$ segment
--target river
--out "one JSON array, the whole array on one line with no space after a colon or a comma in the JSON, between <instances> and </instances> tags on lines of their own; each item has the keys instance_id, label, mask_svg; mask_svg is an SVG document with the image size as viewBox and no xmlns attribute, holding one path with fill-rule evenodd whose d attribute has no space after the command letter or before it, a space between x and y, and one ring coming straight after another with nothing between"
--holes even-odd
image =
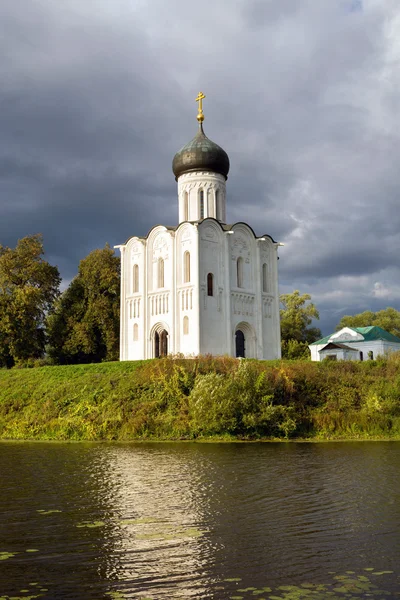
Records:
<instances>
[{"instance_id":1,"label":"river","mask_svg":"<svg viewBox=\"0 0 400 600\"><path fill-rule=\"evenodd\" d=\"M70 600L207 598L224 599L383 598L400 596L400 442L275 443L162 443L118 444L2 442L0 446L0 600L36 598Z\"/></svg>"}]
</instances>

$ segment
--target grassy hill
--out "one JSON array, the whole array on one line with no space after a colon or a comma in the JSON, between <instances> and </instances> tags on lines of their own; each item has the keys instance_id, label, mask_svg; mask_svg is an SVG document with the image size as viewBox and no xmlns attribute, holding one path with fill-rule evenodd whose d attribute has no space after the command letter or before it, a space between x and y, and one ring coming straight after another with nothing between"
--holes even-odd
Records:
<instances>
[{"instance_id":1,"label":"grassy hill","mask_svg":"<svg viewBox=\"0 0 400 600\"><path fill-rule=\"evenodd\" d=\"M205 439L343 439L400 438L400 355L393 355L387 359L364 362L323 362L238 360L230 358L201 357L191 360L170 358L146 361L0 370L0 439L84 440Z\"/></svg>"}]
</instances>

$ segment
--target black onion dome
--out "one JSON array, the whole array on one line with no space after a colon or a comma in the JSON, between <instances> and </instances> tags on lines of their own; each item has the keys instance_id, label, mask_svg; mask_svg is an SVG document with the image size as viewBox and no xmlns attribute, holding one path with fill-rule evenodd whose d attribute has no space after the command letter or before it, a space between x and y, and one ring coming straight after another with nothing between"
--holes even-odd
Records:
<instances>
[{"instance_id":1,"label":"black onion dome","mask_svg":"<svg viewBox=\"0 0 400 600\"><path fill-rule=\"evenodd\" d=\"M222 174L226 179L228 174L230 165L227 153L219 146L208 138L204 132L200 123L199 130L194 138L183 147L180 151L175 154L172 165L172 169L176 179L185 173L196 171L210 171Z\"/></svg>"}]
</instances>

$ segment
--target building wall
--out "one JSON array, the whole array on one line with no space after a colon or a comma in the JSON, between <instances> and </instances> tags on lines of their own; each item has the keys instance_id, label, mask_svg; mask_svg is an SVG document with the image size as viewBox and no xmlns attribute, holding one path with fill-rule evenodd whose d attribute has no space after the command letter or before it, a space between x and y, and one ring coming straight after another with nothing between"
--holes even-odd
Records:
<instances>
[{"instance_id":1,"label":"building wall","mask_svg":"<svg viewBox=\"0 0 400 600\"><path fill-rule=\"evenodd\" d=\"M148 236L146 245L147 265L146 277L147 281L147 294L144 298L144 303L146 307L144 318L145 337L144 341L145 349L145 358L151 358L154 354L152 339L156 330L160 333L164 328L168 333L168 347L171 352L176 344L173 319L175 306L174 283L174 240L171 232L162 226L157 226L151 230ZM160 281L160 261L163 261L163 281Z\"/></svg>"},{"instance_id":2,"label":"building wall","mask_svg":"<svg viewBox=\"0 0 400 600\"><path fill-rule=\"evenodd\" d=\"M281 358L281 345L280 322L278 274L278 246L272 242L272 240L266 236L265 241L258 242L259 256L260 254L259 271L260 285L262 302L261 306L263 341L263 358L270 360L278 358ZM265 264L267 268L267 282L266 291L264 291L263 284L263 265Z\"/></svg>"},{"instance_id":3,"label":"building wall","mask_svg":"<svg viewBox=\"0 0 400 600\"><path fill-rule=\"evenodd\" d=\"M323 352L319 354L321 360L329 356L336 356L336 360L359 360L359 355L358 351L356 352L339 348L335 349L332 348Z\"/></svg>"},{"instance_id":4,"label":"building wall","mask_svg":"<svg viewBox=\"0 0 400 600\"><path fill-rule=\"evenodd\" d=\"M121 249L121 343L120 360L135 360L154 357L154 334L165 329L168 333L168 352L174 354L196 355L200 353L199 336L198 234L196 225L186 223L175 232L162 226L155 227L150 233L147 239L132 238ZM139 285L136 291L134 286L135 278L133 269L136 264L139 269ZM185 279L185 253L189 253L189 274ZM163 261L163 280L160 282L160 260Z\"/></svg>"},{"instance_id":5,"label":"building wall","mask_svg":"<svg viewBox=\"0 0 400 600\"><path fill-rule=\"evenodd\" d=\"M258 241L250 227L242 222L234 225L230 231L223 231L212 219L199 224L200 243L200 353L227 354L235 356L236 352L235 334L239 328L245 335L245 357L250 357L271 359L280 357L280 333L277 267L277 247L270 238ZM207 274L213 274L213 296L208 296ZM268 267L268 285L263 292L263 263ZM238 270L238 260L242 262Z\"/></svg>"},{"instance_id":6,"label":"building wall","mask_svg":"<svg viewBox=\"0 0 400 600\"><path fill-rule=\"evenodd\" d=\"M210 219L199 224L199 243L200 247L199 258L199 274L200 294L199 298L200 332L200 353L218 355L231 354L229 319L229 298L226 293L227 287L226 269L227 259L227 236L216 221ZM212 274L212 296L208 296L208 274Z\"/></svg>"},{"instance_id":7,"label":"building wall","mask_svg":"<svg viewBox=\"0 0 400 600\"><path fill-rule=\"evenodd\" d=\"M250 227L242 223L236 224L230 232L224 231L215 219L206 219L199 223L182 223L175 232L160 225L151 230L147 239L131 238L121 249L121 360L135 360L154 357L154 334L165 329L168 333L168 352L174 354L181 353L187 356L210 353L216 355L236 355L235 334L239 328L245 335L246 357L271 359L280 357L279 306L277 271L277 247L269 237L258 241ZM208 274L212 274L212 295L208 295ZM263 285L263 264L267 265L267 285ZM160 260L163 261L163 281L160 281ZM238 271L238 258L242 261L240 281ZM139 271L135 280L135 267Z\"/></svg>"},{"instance_id":8,"label":"building wall","mask_svg":"<svg viewBox=\"0 0 400 600\"><path fill-rule=\"evenodd\" d=\"M383 356L391 352L400 350L400 344L398 344L381 340L375 340L377 341L363 342L361 341L349 343L350 347L357 349L357 353L348 352L347 360L360 360L360 356L359 352L363 351L363 360L369 360L368 355L369 350L373 352L373 358L375 359L379 356ZM318 350L322 350L326 344L310 346L311 354L311 360L316 361L324 360L324 354L322 357ZM330 354L339 352L333 351L329 351Z\"/></svg>"},{"instance_id":9,"label":"building wall","mask_svg":"<svg viewBox=\"0 0 400 600\"><path fill-rule=\"evenodd\" d=\"M175 241L176 263L175 262L176 273L175 277L176 285L176 314L175 328L176 336L175 353L181 353L187 356L199 354L200 350L199 327L199 282L198 265L199 261L198 254L198 233L197 226L189 223L184 223L176 230ZM189 274L185 265L185 254L188 253L189 259Z\"/></svg>"},{"instance_id":10,"label":"building wall","mask_svg":"<svg viewBox=\"0 0 400 600\"><path fill-rule=\"evenodd\" d=\"M231 322L230 334L232 347L235 355L235 333L239 328L245 334L245 357L263 358L262 351L262 331L260 315L261 300L260 296L261 292L259 282L259 264L257 243L250 227L243 223L232 226L233 233L229 235L229 256L230 300L231 308L230 312Z\"/></svg>"}]
</instances>

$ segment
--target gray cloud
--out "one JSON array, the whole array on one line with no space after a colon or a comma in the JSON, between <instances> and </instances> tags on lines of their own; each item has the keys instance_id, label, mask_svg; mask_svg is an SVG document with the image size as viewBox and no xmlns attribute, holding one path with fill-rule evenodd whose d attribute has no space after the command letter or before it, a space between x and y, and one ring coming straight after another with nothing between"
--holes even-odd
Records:
<instances>
[{"instance_id":1,"label":"gray cloud","mask_svg":"<svg viewBox=\"0 0 400 600\"><path fill-rule=\"evenodd\" d=\"M322 3L314 0L244 0L189 2L183 0L81 1L24 0L0 4L0 72L2 84L0 91L0 242L11 246L22 236L42 231L49 260L58 264L66 281L76 273L79 260L96 247L121 243L134 234L144 235L156 223L175 224L177 220L176 186L171 170L172 155L196 133L194 97L201 88L207 94L205 132L228 152L232 164L228 184L228 221L246 220L259 234L266 233L285 244L279 262L282 293L297 288L310 293L320 310L322 329L327 332L345 314L392 305L400 309L399 271L400 217L398 212L400 143L398 128L400 35L400 11L395 0L328 0Z\"/></svg>"}]
</instances>

